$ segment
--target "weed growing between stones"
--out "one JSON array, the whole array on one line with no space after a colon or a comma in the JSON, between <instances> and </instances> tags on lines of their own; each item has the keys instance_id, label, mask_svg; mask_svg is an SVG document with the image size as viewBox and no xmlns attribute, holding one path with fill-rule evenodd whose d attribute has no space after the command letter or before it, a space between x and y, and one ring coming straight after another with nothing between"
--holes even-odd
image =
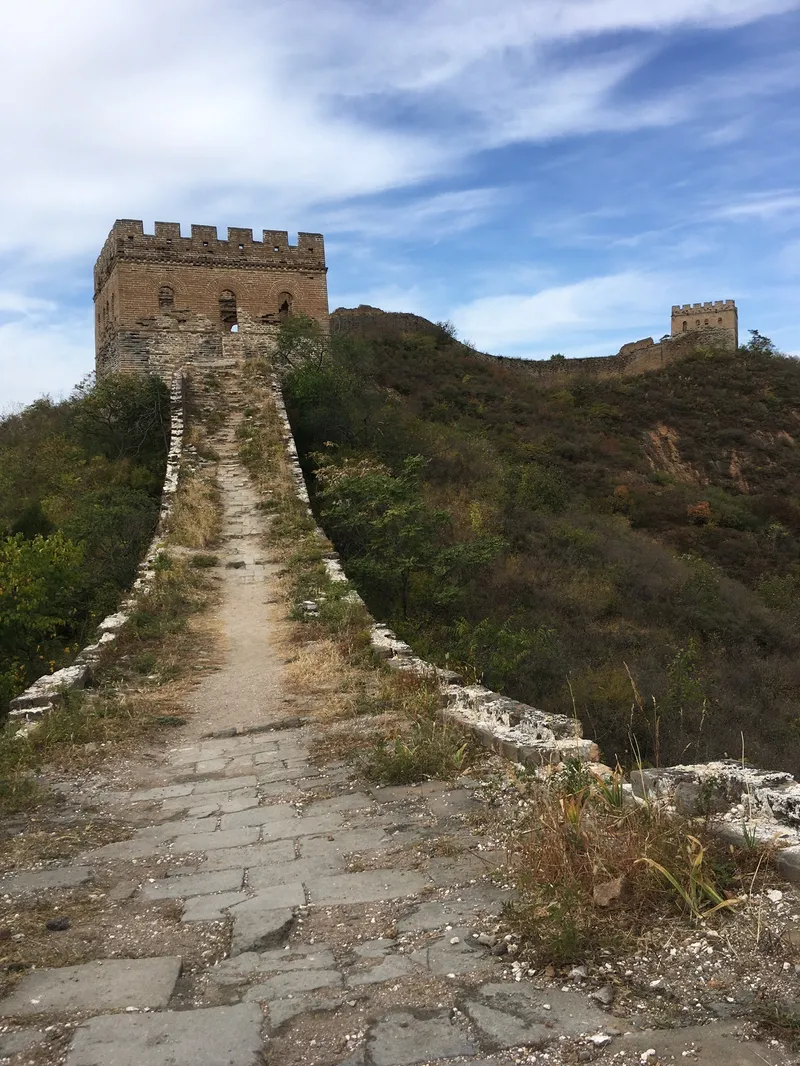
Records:
<instances>
[{"instance_id":1,"label":"weed growing between stones","mask_svg":"<svg viewBox=\"0 0 800 1066\"><path fill-rule=\"evenodd\" d=\"M414 721L409 731L392 739L379 739L369 753L359 761L360 768L367 778L384 785L409 784L430 778L449 779L467 768L473 747L464 732L439 717L422 717Z\"/></svg>"},{"instance_id":2,"label":"weed growing between stones","mask_svg":"<svg viewBox=\"0 0 800 1066\"><path fill-rule=\"evenodd\" d=\"M603 779L574 764L548 778L519 778L519 816L508 836L510 869L521 893L509 916L539 962L562 964L581 961L605 949L623 950L654 926L678 918L698 923L724 920L724 914L746 898L769 874L769 853L733 847L713 835L709 819L683 819L668 816L659 806L633 802L621 789L621 770Z\"/></svg>"}]
</instances>

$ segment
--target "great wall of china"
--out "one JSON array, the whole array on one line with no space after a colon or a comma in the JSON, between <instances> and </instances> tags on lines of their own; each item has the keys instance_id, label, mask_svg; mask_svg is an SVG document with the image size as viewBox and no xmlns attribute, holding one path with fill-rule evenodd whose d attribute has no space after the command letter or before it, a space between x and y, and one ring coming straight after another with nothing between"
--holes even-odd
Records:
<instances>
[{"instance_id":1,"label":"great wall of china","mask_svg":"<svg viewBox=\"0 0 800 1066\"><path fill-rule=\"evenodd\" d=\"M265 230L263 242L252 242L250 231L232 229L224 242L208 227L194 227L186 240L174 224L158 224L151 239L136 222L117 222L97 265L97 368L158 372L172 379L172 440L159 527L131 596L100 627L99 638L64 672L41 679L14 701L12 713L23 731L34 729L67 690L90 683L100 648L111 645L140 595L146 595L178 482L182 456L184 388L211 372L224 382L232 406L215 439L223 512L222 614L227 660L218 674L200 679L192 704L206 730L171 749L162 764L127 771L136 788L99 794L136 825L129 838L89 849L65 866L19 870L0 879L0 892L11 900L84 890L111 901L117 930L142 927L136 908L175 902L182 908L179 926L204 948L204 961L182 969L182 948L158 945L148 957L112 958L27 973L0 1006L0 1016L16 1025L0 1051L35 1048L55 1030L59 1057L35 1060L77 1066L161 1066L186 1061L202 1066L335 1062L341 1066L402 1066L455 1060L475 1066L506 1066L517 1045L566 1048L578 1058L541 1060L612 1062L652 1061L657 1051L717 1066L785 1065L759 1042L740 1044L727 1024L626 1032L597 1005L611 1003L605 984L590 1003L579 976L568 989L520 982L526 971L510 962L515 948L492 933L508 893L491 877L503 862L495 843L481 837L466 819L475 808L474 783L352 792L344 762L321 770L309 761L308 719L280 716L281 684L273 638L276 567L262 557L267 518L237 454L237 430L246 419L242 372L252 355L269 356L282 316L304 312L327 324L323 243L320 235L303 235L294 249L281 232ZM626 785L629 803L656 800L680 811L692 811L700 795L713 798L726 839L778 841L780 871L800 883L800 786L787 774L717 763L640 771ZM573 757L596 762L597 746L581 737L581 723L513 701L423 661L385 625L371 623L371 647L390 669L430 677L440 686L447 714L502 757L535 768ZM729 347L736 343L735 305L729 301L673 308L673 338L638 342L603 360L580 360L571 372L640 373L672 361L701 338ZM456 834L467 850L455 858L434 857L409 869L396 842L419 848L425 832ZM305 509L311 506L277 378L271 391L291 479ZM232 928L230 950L221 957L204 929ZM333 582L347 581L336 552L325 549L325 568ZM65 1030L40 1024L60 1011L72 1019ZM535 373L562 375L567 368L547 363ZM350 313L371 315L379 324L381 312L367 308ZM355 852L363 865L352 867L343 859Z\"/></svg>"}]
</instances>

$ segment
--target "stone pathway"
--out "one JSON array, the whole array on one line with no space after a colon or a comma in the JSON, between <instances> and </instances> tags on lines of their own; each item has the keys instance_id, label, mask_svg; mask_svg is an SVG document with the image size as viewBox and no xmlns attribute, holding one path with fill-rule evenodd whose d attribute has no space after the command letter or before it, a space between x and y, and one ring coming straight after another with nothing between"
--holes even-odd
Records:
<instances>
[{"instance_id":1,"label":"stone pathway","mask_svg":"<svg viewBox=\"0 0 800 1066\"><path fill-rule=\"evenodd\" d=\"M143 764L135 771L146 788L106 793L102 802L132 823L129 837L87 851L68 866L14 872L0 881L4 905L12 909L40 900L50 912L73 917L74 929L53 936L100 936L101 949L76 964L29 970L0 1003L0 1062L89 1066L409 1066L420 1063L508 1066L512 1063L700 1063L709 1066L787 1066L782 1049L738 1042L731 1024L642 1033L577 990L554 987L546 979L518 981L496 921L509 894L502 886L502 855L471 829L476 783L464 778L457 789L437 780L415 787L373 788L355 782L347 764L314 765L307 756L313 726L299 722L280 683L284 657L272 587L276 568L263 553L261 512L234 450L235 412L220 441L225 522L222 555L223 597L219 615L225 639L225 663L194 690L185 741L168 753L162 765ZM81 925L81 906L99 907Z\"/></svg>"}]
</instances>

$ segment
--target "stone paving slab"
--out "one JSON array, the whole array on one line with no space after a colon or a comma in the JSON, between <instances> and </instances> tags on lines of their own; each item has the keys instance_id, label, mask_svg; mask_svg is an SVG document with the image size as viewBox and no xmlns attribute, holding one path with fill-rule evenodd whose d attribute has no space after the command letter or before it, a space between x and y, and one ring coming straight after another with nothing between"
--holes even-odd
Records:
<instances>
[{"instance_id":1,"label":"stone paving slab","mask_svg":"<svg viewBox=\"0 0 800 1066\"><path fill-rule=\"evenodd\" d=\"M342 977L338 970L333 969L321 970L291 971L275 975L250 988L245 995L245 1002L269 1002L325 987L342 988Z\"/></svg>"},{"instance_id":2,"label":"stone paving slab","mask_svg":"<svg viewBox=\"0 0 800 1066\"><path fill-rule=\"evenodd\" d=\"M218 849L208 853L202 867L203 871L214 871L242 867L250 869L274 865L281 868L295 860L295 848L291 838L267 843L258 843L242 847Z\"/></svg>"},{"instance_id":3,"label":"stone paving slab","mask_svg":"<svg viewBox=\"0 0 800 1066\"><path fill-rule=\"evenodd\" d=\"M23 1029L14 1032L0 1033L0 1059L10 1058L12 1055L26 1051L37 1043L41 1042L45 1034L39 1029Z\"/></svg>"},{"instance_id":4,"label":"stone paving slab","mask_svg":"<svg viewBox=\"0 0 800 1066\"><path fill-rule=\"evenodd\" d=\"M392 838L382 829L364 829L356 830L344 829L321 836L298 837L301 858L325 855L342 855L371 850L392 845Z\"/></svg>"},{"instance_id":5,"label":"stone paving slab","mask_svg":"<svg viewBox=\"0 0 800 1066\"><path fill-rule=\"evenodd\" d=\"M503 904L509 893L499 891L489 886L475 886L459 892L459 899L447 899L440 901L426 901L418 905L397 923L398 933L421 932L443 928L445 924L466 926L480 924L481 915L485 913L493 917L500 914Z\"/></svg>"},{"instance_id":6,"label":"stone paving slab","mask_svg":"<svg viewBox=\"0 0 800 1066\"><path fill-rule=\"evenodd\" d=\"M34 971L26 975L0 1004L0 1017L27 1016L43 1013L79 1010L110 1010L131 1007L140 1008L163 1009L169 1001L181 969L180 957L165 956L140 959L106 959L69 967Z\"/></svg>"},{"instance_id":7,"label":"stone paving slab","mask_svg":"<svg viewBox=\"0 0 800 1066\"><path fill-rule=\"evenodd\" d=\"M234 1006L155 1014L106 1016L94 1018L77 1030L65 1066L259 1066L263 1065L261 1032L263 1019L260 1009L254 1004L240 1004Z\"/></svg>"},{"instance_id":8,"label":"stone paving slab","mask_svg":"<svg viewBox=\"0 0 800 1066\"><path fill-rule=\"evenodd\" d=\"M235 918L230 953L231 957L248 952L258 952L278 945L288 936L294 921L294 910L288 907L280 909L262 908L240 911Z\"/></svg>"},{"instance_id":9,"label":"stone paving slab","mask_svg":"<svg viewBox=\"0 0 800 1066\"><path fill-rule=\"evenodd\" d=\"M237 984L250 977L282 972L306 970L323 970L335 968L335 959L330 949L324 946L294 943L286 948L257 952L248 952L220 961L209 973L209 977L218 984Z\"/></svg>"},{"instance_id":10,"label":"stone paving slab","mask_svg":"<svg viewBox=\"0 0 800 1066\"><path fill-rule=\"evenodd\" d=\"M237 848L253 844L259 839L260 833L259 827L246 828L193 834L179 837L171 842L170 847L173 852L180 853L187 853L199 851L210 851L221 849Z\"/></svg>"},{"instance_id":11,"label":"stone paving slab","mask_svg":"<svg viewBox=\"0 0 800 1066\"><path fill-rule=\"evenodd\" d=\"M340 855L329 856L324 855L319 857L298 858L286 863L255 866L248 870L248 884L255 889L266 889L293 881L311 882L322 877L345 872L344 861Z\"/></svg>"},{"instance_id":12,"label":"stone paving slab","mask_svg":"<svg viewBox=\"0 0 800 1066\"><path fill-rule=\"evenodd\" d=\"M196 896L187 899L181 917L182 922L187 923L196 922L219 921L227 918L227 909L237 904L244 902L250 898L246 892L225 892L216 894Z\"/></svg>"},{"instance_id":13,"label":"stone paving slab","mask_svg":"<svg viewBox=\"0 0 800 1066\"><path fill-rule=\"evenodd\" d=\"M308 885L312 903L319 905L342 905L375 902L394 899L416 894L423 890L427 884L425 876L416 871L406 871L390 869L382 869L336 875L311 880Z\"/></svg>"},{"instance_id":14,"label":"stone paving slab","mask_svg":"<svg viewBox=\"0 0 800 1066\"><path fill-rule=\"evenodd\" d=\"M254 788L258 783L256 777L252 775L245 775L241 776L233 776L197 782L192 789L192 795L197 796L203 794L218 792L235 792L243 789Z\"/></svg>"},{"instance_id":15,"label":"stone paving slab","mask_svg":"<svg viewBox=\"0 0 800 1066\"><path fill-rule=\"evenodd\" d=\"M299 822L300 818L294 807L288 804L273 804L266 806L261 806L239 812L230 813L221 819L220 828L224 830L231 830L244 827L253 827L266 825Z\"/></svg>"},{"instance_id":16,"label":"stone paving slab","mask_svg":"<svg viewBox=\"0 0 800 1066\"><path fill-rule=\"evenodd\" d=\"M318 834L331 834L342 826L341 815L330 814L318 817L298 818L294 820L287 820L271 824L265 824L261 827L263 841L287 838L296 838Z\"/></svg>"},{"instance_id":17,"label":"stone paving slab","mask_svg":"<svg viewBox=\"0 0 800 1066\"><path fill-rule=\"evenodd\" d=\"M228 870L171 877L150 882L142 886L142 896L147 899L166 899L183 898L211 893L237 891L241 888L245 871L240 868Z\"/></svg>"},{"instance_id":18,"label":"stone paving slab","mask_svg":"<svg viewBox=\"0 0 800 1066\"><path fill-rule=\"evenodd\" d=\"M466 1033L452 1023L447 1010L430 1011L426 1012L397 1010L388 1014L373 1026L367 1035L366 1050L371 1066L412 1066L432 1060L474 1055L480 1051Z\"/></svg>"},{"instance_id":19,"label":"stone paving slab","mask_svg":"<svg viewBox=\"0 0 800 1066\"><path fill-rule=\"evenodd\" d=\"M0 878L0 895L31 895L56 889L76 887L85 883L91 878L92 870L87 866L72 866L48 870L24 871L7 874Z\"/></svg>"},{"instance_id":20,"label":"stone paving slab","mask_svg":"<svg viewBox=\"0 0 800 1066\"><path fill-rule=\"evenodd\" d=\"M490 983L481 987L474 998L467 998L461 1008L478 1030L485 1050L493 1051L520 1046L542 1047L563 1035L568 1036L590 1035L604 1029L612 1019L597 1007L583 993L562 991L555 989L539 990L523 983Z\"/></svg>"},{"instance_id":21,"label":"stone paving slab","mask_svg":"<svg viewBox=\"0 0 800 1066\"><path fill-rule=\"evenodd\" d=\"M625 1034L612 1044L612 1054L625 1050L641 1055L653 1048L656 1056L648 1056L647 1063L668 1066L690 1063L694 1066L771 1066L781 1061L781 1051L759 1042L741 1042L736 1033L736 1025L728 1023L713 1023L704 1025L697 1025L674 1030L652 1030Z\"/></svg>"}]
</instances>

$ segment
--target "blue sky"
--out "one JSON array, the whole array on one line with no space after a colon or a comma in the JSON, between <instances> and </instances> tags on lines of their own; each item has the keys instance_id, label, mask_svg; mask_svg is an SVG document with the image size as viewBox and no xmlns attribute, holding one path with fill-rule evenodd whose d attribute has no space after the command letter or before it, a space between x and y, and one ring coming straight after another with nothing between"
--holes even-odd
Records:
<instances>
[{"instance_id":1,"label":"blue sky","mask_svg":"<svg viewBox=\"0 0 800 1066\"><path fill-rule=\"evenodd\" d=\"M756 327L789 352L800 353L800 0L420 0L170 0L71 0L36 0L0 13L0 141L5 147L0 179L0 409L66 391L93 367L91 269L115 217L202 223L324 232L332 307L366 303L453 321L461 336L494 353L540 358L557 351L573 356L608 354L625 341L668 331L671 304L735 297L742 331Z\"/></svg>"}]
</instances>

